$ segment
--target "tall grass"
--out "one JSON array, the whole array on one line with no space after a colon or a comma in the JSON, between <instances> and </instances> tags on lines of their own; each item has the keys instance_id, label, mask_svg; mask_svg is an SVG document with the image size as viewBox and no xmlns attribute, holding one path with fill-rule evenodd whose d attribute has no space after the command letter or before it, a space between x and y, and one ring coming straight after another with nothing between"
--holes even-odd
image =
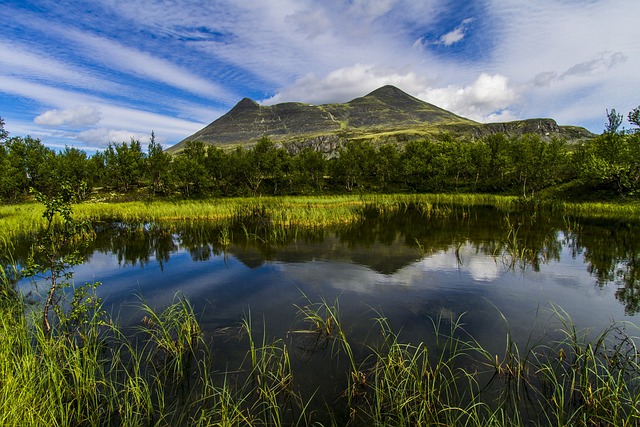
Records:
<instances>
[{"instance_id":1,"label":"tall grass","mask_svg":"<svg viewBox=\"0 0 640 427\"><path fill-rule=\"evenodd\" d=\"M94 223L105 221L120 221L128 223L185 221L207 221L222 222L236 220L263 218L273 225L288 227L323 227L341 224L348 224L362 219L364 209L372 206L384 212L395 212L413 206L429 211L435 208L444 208L454 206L471 206L488 205L506 209L515 204L515 198L502 196L460 194L462 195L375 195L308 197L271 197L231 198L175 202L163 201L147 202L85 203L73 206L74 216L79 221L87 220ZM41 207L35 204L16 205L0 207L0 236L10 237L35 230L44 225Z\"/></svg>"},{"instance_id":2,"label":"tall grass","mask_svg":"<svg viewBox=\"0 0 640 427\"><path fill-rule=\"evenodd\" d=\"M433 319L431 334L426 342L405 342L382 313L374 313L368 338L357 349L341 314L339 300L314 302L305 296L288 336L271 338L248 314L241 323L246 354L243 360L228 360L226 370L214 371L215 342L202 330L193 306L179 294L168 307L153 308L142 301L139 306L140 324L127 330L105 316L99 306L91 313L80 337L70 335L69 328L56 324L51 334L45 334L41 322L31 318L14 286L13 274L4 267L0 272L0 426L66 425L107 426L171 425L270 426L336 425L389 426L442 425L450 426L523 425L631 426L640 424L640 363L635 324L617 323L598 333L578 329L565 311L553 306L547 334L518 347L507 327L502 355L493 354L465 331L463 319ZM331 396L300 388L292 347L302 350L303 361L312 353L321 355L341 388Z\"/></svg>"},{"instance_id":3,"label":"tall grass","mask_svg":"<svg viewBox=\"0 0 640 427\"><path fill-rule=\"evenodd\" d=\"M117 202L113 203L85 203L74 206L75 219L94 222L107 221L120 221L130 223L186 221L202 221L225 222L257 216L268 219L272 225L284 227L322 227L353 223L362 219L367 209L375 209L382 213L398 212L411 207L419 210L426 214L444 212L455 207L492 206L504 213L512 211L535 211L548 208L577 217L599 217L636 220L640 215L640 205L632 203L563 203L485 194L387 194L302 197L270 197L226 198L192 201ZM5 238L33 231L44 225L41 205L28 204L0 206L0 236Z\"/></svg>"}]
</instances>

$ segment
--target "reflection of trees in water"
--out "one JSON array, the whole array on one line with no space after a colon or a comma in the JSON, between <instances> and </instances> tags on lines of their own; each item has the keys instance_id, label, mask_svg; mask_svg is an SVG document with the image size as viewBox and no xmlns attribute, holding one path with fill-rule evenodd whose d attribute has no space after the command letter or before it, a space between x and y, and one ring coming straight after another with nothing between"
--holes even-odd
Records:
<instances>
[{"instance_id":1,"label":"reflection of trees in water","mask_svg":"<svg viewBox=\"0 0 640 427\"><path fill-rule=\"evenodd\" d=\"M299 229L274 225L267 218L246 216L227 223L197 222L161 225L112 223L96 225L96 238L81 252L89 258L93 252L112 253L121 265L144 265L155 259L162 265L180 248L188 251L194 261L205 261L222 254L231 254L252 269L267 261L305 262L318 258L344 260L360 263L382 273L391 274L423 256L451 250L457 254L461 246L466 245L476 252L503 261L508 267L539 270L541 265L560 258L563 248L567 248L573 257L583 256L589 273L594 276L599 286L617 285L616 296L630 315L640 311L640 225L609 220L571 219L540 211L530 214L514 212L506 213L491 207L464 207L448 206L431 209L409 205L402 209L385 210L374 207L364 208L360 221L330 229ZM29 253L30 243L27 237L12 243L15 248L12 263L21 264Z\"/></svg>"},{"instance_id":2,"label":"reflection of trees in water","mask_svg":"<svg viewBox=\"0 0 640 427\"><path fill-rule=\"evenodd\" d=\"M175 252L178 248L174 240L174 236L169 229L160 226L145 224L110 223L97 227L96 237L89 248L92 252L110 253L114 254L120 265L147 265L153 256L161 266L169 260L171 253Z\"/></svg>"},{"instance_id":3,"label":"reflection of trees in water","mask_svg":"<svg viewBox=\"0 0 640 427\"><path fill-rule=\"evenodd\" d=\"M566 243L571 249L574 256L581 254L588 265L587 271L596 278L597 284L601 287L611 284L617 285L616 298L624 305L626 314L632 315L640 312L640 224L634 224L626 222L618 222L610 220L582 220L578 229L568 233Z\"/></svg>"},{"instance_id":4,"label":"reflection of trees in water","mask_svg":"<svg viewBox=\"0 0 640 427\"><path fill-rule=\"evenodd\" d=\"M352 247L381 243L392 244L400 238L404 245L418 248L423 255L432 254L453 249L456 253L462 245L469 245L478 253L502 259L509 267L532 267L535 271L539 271L541 264L560 259L562 244L557 237L561 222L547 216L539 218L528 214L515 213L505 214L493 208L483 208L447 207L428 211L410 207L406 210L387 212L369 208L361 221L341 228L337 231L340 241Z\"/></svg>"}]
</instances>

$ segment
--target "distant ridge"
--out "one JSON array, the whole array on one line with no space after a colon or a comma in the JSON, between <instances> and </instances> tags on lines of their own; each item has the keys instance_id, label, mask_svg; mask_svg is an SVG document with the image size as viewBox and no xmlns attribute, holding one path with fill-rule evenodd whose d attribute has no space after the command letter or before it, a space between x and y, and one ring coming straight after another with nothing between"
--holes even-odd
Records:
<instances>
[{"instance_id":1,"label":"distant ridge","mask_svg":"<svg viewBox=\"0 0 640 427\"><path fill-rule=\"evenodd\" d=\"M321 141L329 143L329 149L350 140L371 140L378 143L403 143L410 140L447 133L455 136L480 137L494 133L505 133L511 135L519 135L525 133L536 133L546 138L557 136L573 141L589 138L595 136L584 128L569 126L559 126L553 119L533 119L502 123L482 124L460 116L414 97L391 85L386 85L366 95L341 104L312 105L293 102L282 103L270 106L263 106L248 98L244 98L225 114L207 126L167 150L171 152L179 152L186 142L196 140L222 147L232 148L239 145L252 146L260 137L267 136L276 142L297 144Z\"/></svg>"}]
</instances>

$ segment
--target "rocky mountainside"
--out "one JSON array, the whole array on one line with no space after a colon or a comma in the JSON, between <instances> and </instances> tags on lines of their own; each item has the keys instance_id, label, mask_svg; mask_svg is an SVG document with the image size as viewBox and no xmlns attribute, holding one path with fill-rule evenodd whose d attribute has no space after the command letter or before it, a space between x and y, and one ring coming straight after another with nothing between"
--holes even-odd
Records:
<instances>
[{"instance_id":1,"label":"rocky mountainside","mask_svg":"<svg viewBox=\"0 0 640 427\"><path fill-rule=\"evenodd\" d=\"M178 153L187 141L197 140L229 148L239 145L252 146L260 137L267 136L276 142L297 146L313 144L325 151L329 151L349 140L371 140L377 143L403 143L414 139L440 135L444 133L475 138L494 133L505 133L511 135L519 135L525 133L536 133L546 138L557 136L572 141L593 137L591 133L582 127L560 126L552 119L533 119L502 123L481 124L457 115L411 96L393 86L384 86L364 96L342 104L311 105L292 102L263 107L251 99L244 98L227 113L199 131L167 150Z\"/></svg>"}]
</instances>

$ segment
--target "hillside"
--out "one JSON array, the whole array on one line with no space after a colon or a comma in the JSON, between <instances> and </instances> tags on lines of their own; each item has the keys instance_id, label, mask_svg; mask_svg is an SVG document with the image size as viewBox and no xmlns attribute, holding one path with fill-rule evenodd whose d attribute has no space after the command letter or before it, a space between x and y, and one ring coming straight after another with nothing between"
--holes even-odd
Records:
<instances>
[{"instance_id":1,"label":"hillside","mask_svg":"<svg viewBox=\"0 0 640 427\"><path fill-rule=\"evenodd\" d=\"M263 107L251 99L244 98L228 112L207 126L170 148L168 152L179 152L186 141L196 140L229 148L239 145L252 145L261 137L266 135L276 142L297 144L318 143L328 152L344 140L365 139L380 143L396 142L400 143L427 136L447 133L459 136L480 137L495 133L518 135L525 133L537 133L546 138L557 136L573 141L593 137L591 133L582 127L560 126L552 119L532 119L512 122L483 124L457 115L411 96L393 86L384 86L366 95L342 104L312 105L292 102Z\"/></svg>"}]
</instances>

